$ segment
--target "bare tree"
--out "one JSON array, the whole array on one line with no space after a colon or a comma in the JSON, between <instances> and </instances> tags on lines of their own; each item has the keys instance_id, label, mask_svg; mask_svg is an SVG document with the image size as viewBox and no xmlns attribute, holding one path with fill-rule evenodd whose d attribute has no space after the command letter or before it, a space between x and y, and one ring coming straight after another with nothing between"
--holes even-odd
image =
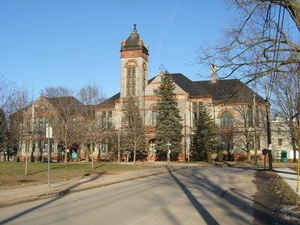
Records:
<instances>
[{"instance_id":1,"label":"bare tree","mask_svg":"<svg viewBox=\"0 0 300 225\"><path fill-rule=\"evenodd\" d=\"M249 161L250 160L251 154L251 149L253 149L254 139L254 134L253 113L252 106L249 104L243 104L245 105L241 105L234 107L234 108L238 114L238 115L234 122L235 126L235 145L240 145L240 148L247 153L247 157Z\"/></svg>"},{"instance_id":2,"label":"bare tree","mask_svg":"<svg viewBox=\"0 0 300 225\"><path fill-rule=\"evenodd\" d=\"M237 10L236 15L241 16L235 20L239 22L230 29L224 38L224 42L212 48L203 49L199 58L201 63L209 64L213 62L217 64L218 71L222 71L225 77L236 75L240 78L244 78L249 82L253 81L265 76L271 76L272 80L276 80L278 74L289 72L294 72L290 70L296 67L288 67L287 65L300 65L299 57L300 49L299 39L293 40L289 34L287 27L284 26L284 13L286 9L299 27L300 21L300 4L298 0L285 1L269 0L228 0L231 6Z\"/></svg>"},{"instance_id":3,"label":"bare tree","mask_svg":"<svg viewBox=\"0 0 300 225\"><path fill-rule=\"evenodd\" d=\"M9 123L9 141L11 146L16 146L19 157L22 152L23 148L25 148L25 177L28 173L28 159L29 145L28 143L31 136L31 126L30 119L26 115L26 111L31 102L27 90L16 90L10 102L8 107L10 112L12 112L9 118L10 122Z\"/></svg>"},{"instance_id":4,"label":"bare tree","mask_svg":"<svg viewBox=\"0 0 300 225\"><path fill-rule=\"evenodd\" d=\"M53 135L55 140L63 145L65 154L64 161L66 164L68 155L71 149L74 144L79 144L83 139L83 135L81 129L84 123L84 118L82 113L83 109L83 105L79 101L73 97L59 97L57 98L48 98L54 107L54 111L50 114L50 123L53 128Z\"/></svg>"},{"instance_id":5,"label":"bare tree","mask_svg":"<svg viewBox=\"0 0 300 225\"><path fill-rule=\"evenodd\" d=\"M123 147L126 147L128 150L133 152L133 160L134 164L136 162L136 158L137 150L144 150L145 146L144 124L143 123L138 107L135 102L135 100L133 97L129 97L129 98L125 100L123 108L124 118L124 128L122 131L122 139L127 141L123 141Z\"/></svg>"},{"instance_id":6,"label":"bare tree","mask_svg":"<svg viewBox=\"0 0 300 225\"><path fill-rule=\"evenodd\" d=\"M88 146L86 154L87 160L91 154L91 160L92 168L94 168L94 153L96 149L96 145L103 139L104 133L104 128L101 123L96 117L95 112L96 107L92 105L88 105L83 107L82 116L83 114L83 122L81 128L82 135L84 139L83 142L88 144Z\"/></svg>"},{"instance_id":7,"label":"bare tree","mask_svg":"<svg viewBox=\"0 0 300 225\"><path fill-rule=\"evenodd\" d=\"M296 26L300 28L300 4L299 0L289 0L287 1L275 0L235 0L230 0L231 4L232 2L234 3L236 7L245 8L245 6L247 6L255 4L259 5L260 4L265 5L265 4L269 5L271 4L284 7L288 12L293 21L295 22Z\"/></svg>"},{"instance_id":8,"label":"bare tree","mask_svg":"<svg viewBox=\"0 0 300 225\"><path fill-rule=\"evenodd\" d=\"M98 85L92 84L90 84L80 89L77 95L79 99L83 104L88 105L94 105L98 104L104 100L102 92L101 94L101 90Z\"/></svg>"},{"instance_id":9,"label":"bare tree","mask_svg":"<svg viewBox=\"0 0 300 225\"><path fill-rule=\"evenodd\" d=\"M291 139L291 143L293 148L293 159L295 163L296 157L298 134L297 130L298 128L298 123L296 123L295 116L298 111L299 113L299 108L300 81L299 75L297 76L293 76L286 74L279 77L281 78L275 83L274 94L275 92L274 102L277 107L273 108L275 112L280 115L280 117L285 119L285 121L288 125L289 129L289 135Z\"/></svg>"},{"instance_id":10,"label":"bare tree","mask_svg":"<svg viewBox=\"0 0 300 225\"><path fill-rule=\"evenodd\" d=\"M14 113L16 109L12 106L16 96L17 91L15 85L7 80L4 76L0 76L0 153L7 152L5 153L9 154L9 143L8 138L9 140L9 134L8 130L9 126L9 116L13 113Z\"/></svg>"},{"instance_id":11,"label":"bare tree","mask_svg":"<svg viewBox=\"0 0 300 225\"><path fill-rule=\"evenodd\" d=\"M5 157L5 153L8 148L8 130L7 121L3 110L0 107L0 154L3 152ZM6 158L3 159L6 160Z\"/></svg>"},{"instance_id":12,"label":"bare tree","mask_svg":"<svg viewBox=\"0 0 300 225\"><path fill-rule=\"evenodd\" d=\"M227 154L227 160L232 160L233 147L234 141L233 143L234 137L235 128L233 127L227 127L224 129L225 128L220 128L219 131L220 139L220 143L223 151L225 150Z\"/></svg>"},{"instance_id":13,"label":"bare tree","mask_svg":"<svg viewBox=\"0 0 300 225\"><path fill-rule=\"evenodd\" d=\"M74 93L73 90L63 87L46 87L45 89L41 90L41 92L40 94L45 97L52 98L56 97L60 97L73 96Z\"/></svg>"}]
</instances>

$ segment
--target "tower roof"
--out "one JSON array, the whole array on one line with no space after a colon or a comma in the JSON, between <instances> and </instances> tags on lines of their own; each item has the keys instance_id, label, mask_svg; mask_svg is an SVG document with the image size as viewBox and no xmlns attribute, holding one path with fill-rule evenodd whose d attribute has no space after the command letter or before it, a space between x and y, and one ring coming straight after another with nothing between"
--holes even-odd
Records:
<instances>
[{"instance_id":1,"label":"tower roof","mask_svg":"<svg viewBox=\"0 0 300 225\"><path fill-rule=\"evenodd\" d=\"M138 33L136 28L136 24L134 24L133 29L128 38L124 41L122 41L121 48L121 53L122 51L135 50L143 50L144 53L148 55L148 50L146 46L145 46L143 41Z\"/></svg>"}]
</instances>

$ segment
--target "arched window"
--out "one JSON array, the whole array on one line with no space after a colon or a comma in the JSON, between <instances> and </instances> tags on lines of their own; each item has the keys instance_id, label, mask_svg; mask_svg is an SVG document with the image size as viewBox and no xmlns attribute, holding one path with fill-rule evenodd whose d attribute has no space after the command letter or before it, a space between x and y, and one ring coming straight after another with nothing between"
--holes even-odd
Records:
<instances>
[{"instance_id":1,"label":"arched window","mask_svg":"<svg viewBox=\"0 0 300 225\"><path fill-rule=\"evenodd\" d=\"M232 127L233 125L233 118L231 113L227 111L223 113L221 117L221 127L225 128L228 127Z\"/></svg>"},{"instance_id":2,"label":"arched window","mask_svg":"<svg viewBox=\"0 0 300 225\"><path fill-rule=\"evenodd\" d=\"M135 90L136 82L135 84L136 78L136 70L135 66L128 66L127 69L127 96L135 96Z\"/></svg>"}]
</instances>

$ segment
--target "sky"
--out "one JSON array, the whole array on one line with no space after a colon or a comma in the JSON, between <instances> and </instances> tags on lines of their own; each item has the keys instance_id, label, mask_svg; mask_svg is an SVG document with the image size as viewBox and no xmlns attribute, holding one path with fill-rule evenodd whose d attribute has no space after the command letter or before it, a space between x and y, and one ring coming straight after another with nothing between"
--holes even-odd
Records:
<instances>
[{"instance_id":1,"label":"sky","mask_svg":"<svg viewBox=\"0 0 300 225\"><path fill-rule=\"evenodd\" d=\"M133 24L137 24L137 29L140 36L149 47L149 58L148 79L156 76L162 67L172 73L181 73L193 80L209 79L209 66L197 64L197 57L201 46L215 45L222 37L233 18L233 13L223 0L198 1L170 0L159 1L115 0L106 1L102 0L45 0L41 1L33 0L20 1L16 0L1 0L0 7L0 75L26 89L35 97L39 96L41 90L47 87L61 86L76 90L88 84L97 84L107 98L120 91L120 43L127 38L132 30Z\"/></svg>"}]
</instances>

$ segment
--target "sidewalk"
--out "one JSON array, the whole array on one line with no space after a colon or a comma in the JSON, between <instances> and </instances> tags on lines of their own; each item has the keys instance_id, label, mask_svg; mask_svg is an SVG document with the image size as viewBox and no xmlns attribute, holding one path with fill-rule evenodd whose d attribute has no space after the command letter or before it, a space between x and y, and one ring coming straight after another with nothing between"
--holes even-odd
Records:
<instances>
[{"instance_id":1,"label":"sidewalk","mask_svg":"<svg viewBox=\"0 0 300 225\"><path fill-rule=\"evenodd\" d=\"M297 172L289 168L275 168L274 170L295 192L296 193L300 196L300 187L299 185L299 190L298 194L296 191L297 185Z\"/></svg>"},{"instance_id":2,"label":"sidewalk","mask_svg":"<svg viewBox=\"0 0 300 225\"><path fill-rule=\"evenodd\" d=\"M167 167L157 167L159 168L144 169L142 170L130 171L112 175L113 174L98 174L84 178L78 178L63 182L52 184L49 191L48 186L49 185L45 184L30 186L17 188L9 190L0 190L0 208L25 202L48 198L63 196L67 194L72 192L76 192L109 185L142 178L166 173L168 172ZM171 170L176 170L182 168L186 168L190 166L185 165L174 165L170 164Z\"/></svg>"}]
</instances>

